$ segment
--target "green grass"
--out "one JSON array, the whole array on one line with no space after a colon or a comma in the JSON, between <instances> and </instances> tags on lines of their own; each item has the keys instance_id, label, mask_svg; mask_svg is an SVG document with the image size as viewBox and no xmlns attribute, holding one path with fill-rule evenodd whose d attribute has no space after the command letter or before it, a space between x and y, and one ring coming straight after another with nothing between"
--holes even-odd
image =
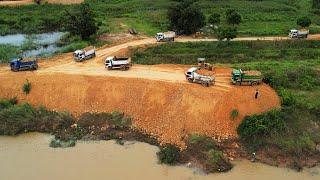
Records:
<instances>
[{"instance_id":1,"label":"green grass","mask_svg":"<svg viewBox=\"0 0 320 180\"><path fill-rule=\"evenodd\" d=\"M181 43L168 43L160 46L149 48L142 52L138 49L134 49L133 62L141 64L158 64L160 63L195 64L198 57L205 57L208 62L213 63L234 63L232 64L250 62L263 62L272 60L273 62L294 61L300 61L308 59L314 59L320 56L320 41L311 41L301 40L295 41L289 40L287 41L239 41L230 43L222 42L213 42Z\"/></svg>"},{"instance_id":2,"label":"green grass","mask_svg":"<svg viewBox=\"0 0 320 180\"><path fill-rule=\"evenodd\" d=\"M15 46L10 45L6 45L0 44L0 63L7 63L12 59L17 57L17 54L19 54L19 48Z\"/></svg>"},{"instance_id":3,"label":"green grass","mask_svg":"<svg viewBox=\"0 0 320 180\"><path fill-rule=\"evenodd\" d=\"M213 12L217 12L221 14L224 19L225 9L234 8L243 16L243 23L240 24L239 29L240 35L282 35L287 34L288 30L292 28L297 28L296 19L302 16L308 16L312 19L313 23L310 31L314 33L320 32L320 17L312 13L311 4L311 0L274 0L252 1L226 0L224 1L200 0L198 3L207 17ZM96 18L100 25L99 33L110 33L126 32L128 28L136 28L139 33L149 35L153 35L157 32L167 30L168 22L166 16L167 9L171 4L177 2L169 0L159 0L155 1L147 0L86 0L92 7L96 15ZM77 5L62 5L44 4L40 6L36 5L31 5L15 7L0 7L0 30L1 34L28 33L44 32L62 30L60 26L60 20L63 15L64 10L79 6ZM223 18L221 22L225 22Z\"/></svg>"}]
</instances>

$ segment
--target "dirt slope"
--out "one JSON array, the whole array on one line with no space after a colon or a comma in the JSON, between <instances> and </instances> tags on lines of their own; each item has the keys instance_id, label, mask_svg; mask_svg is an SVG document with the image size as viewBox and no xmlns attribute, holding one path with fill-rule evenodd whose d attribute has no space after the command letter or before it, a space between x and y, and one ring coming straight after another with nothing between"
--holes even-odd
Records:
<instances>
[{"instance_id":1,"label":"dirt slope","mask_svg":"<svg viewBox=\"0 0 320 180\"><path fill-rule=\"evenodd\" d=\"M86 112L96 112L120 110L133 116L135 126L141 128L147 132L156 135L164 143L173 143L183 146L182 140L188 133L198 133L208 135L212 137L227 138L236 136L236 128L242 118L246 115L263 112L275 107L279 106L279 100L276 94L271 88L266 85L258 86L262 96L257 100L254 99L255 87L233 87L228 91L215 90L215 87L207 88L201 86L197 84L175 83L160 81L155 81L132 78L122 78L103 76L93 76L56 74L47 74L28 72L22 72L13 74L0 76L0 97L10 97L17 96L20 100L29 102L35 105L44 105L51 109L62 110L67 110L77 115ZM27 96L23 94L21 88L26 78L31 82L32 86L31 93ZM231 109L238 109L240 115L236 120L232 120L230 116Z\"/></svg>"},{"instance_id":2,"label":"dirt slope","mask_svg":"<svg viewBox=\"0 0 320 180\"><path fill-rule=\"evenodd\" d=\"M244 116L267 111L275 107L280 107L280 102L275 90L264 84L256 87L246 86L239 87L230 84L230 75L231 69L220 67L215 68L216 84L208 88L203 87L198 84L190 84L185 81L184 72L191 66L183 65L170 65L166 64L149 66L145 65L135 65L128 71L109 71L104 68L103 61L106 56L122 54L128 47L155 43L154 39L148 38L97 50L97 57L82 63L77 63L72 60L72 53L63 54L54 57L49 60L39 62L40 68L32 73L28 71L12 73L6 65L0 66L0 97L12 97L17 96L20 101L25 101L35 105L44 105L51 109L67 110L77 115L86 112L98 112L120 110L134 117L134 125L155 136L163 143L174 143L183 147L183 139L187 134L194 133L204 134L216 138L236 137L236 128ZM27 96L23 94L21 88L27 78L32 84L31 93ZM236 108L239 112L239 116L234 121L229 114ZM254 94L257 87L261 93L261 97L254 99Z\"/></svg>"}]
</instances>

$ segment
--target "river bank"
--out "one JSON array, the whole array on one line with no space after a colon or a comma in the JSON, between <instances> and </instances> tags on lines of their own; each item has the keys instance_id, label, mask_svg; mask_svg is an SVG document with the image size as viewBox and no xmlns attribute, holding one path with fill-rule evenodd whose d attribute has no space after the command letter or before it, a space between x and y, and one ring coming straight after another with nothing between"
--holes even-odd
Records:
<instances>
[{"instance_id":1,"label":"river bank","mask_svg":"<svg viewBox=\"0 0 320 180\"><path fill-rule=\"evenodd\" d=\"M32 179L36 180L45 179L49 180L64 179L76 179L80 180L91 179L100 179L104 178L113 179L139 179L143 180L148 179L196 179L205 180L209 179L222 180L228 180L237 179L241 180L254 179L269 180L267 179L280 180L299 180L303 179L316 180L320 178L320 167L305 169L301 172L297 172L289 169L274 167L258 163L252 163L245 160L238 161L233 161L234 167L230 172L223 173L204 175L199 170L182 166L169 166L157 163L156 153L160 150L155 146L151 146L145 143L133 142L126 142L123 146L119 145L114 141L79 141L75 147L71 148L53 148L47 147L53 136L37 133L27 133L16 137L6 136L0 136L0 173L2 178L15 180L20 179Z\"/></svg>"}]
</instances>

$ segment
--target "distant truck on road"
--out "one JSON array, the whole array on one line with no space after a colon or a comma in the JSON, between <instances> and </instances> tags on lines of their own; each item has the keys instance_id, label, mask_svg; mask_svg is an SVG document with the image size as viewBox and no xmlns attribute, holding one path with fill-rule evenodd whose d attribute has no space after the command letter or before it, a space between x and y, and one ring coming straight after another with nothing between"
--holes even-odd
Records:
<instances>
[{"instance_id":1,"label":"distant truck on road","mask_svg":"<svg viewBox=\"0 0 320 180\"><path fill-rule=\"evenodd\" d=\"M19 58L11 60L9 64L11 69L11 71L12 71L16 72L22 70L36 70L38 69L38 65L36 60L23 60L23 58Z\"/></svg>"},{"instance_id":2,"label":"distant truck on road","mask_svg":"<svg viewBox=\"0 0 320 180\"><path fill-rule=\"evenodd\" d=\"M189 69L188 69L186 73L185 72L186 80L187 78L188 82L193 83L197 83L201 84L205 87L209 87L210 85L214 85L215 81L215 79L214 77L202 75L197 73L196 71L197 71L201 68L199 67L193 67Z\"/></svg>"},{"instance_id":3,"label":"distant truck on road","mask_svg":"<svg viewBox=\"0 0 320 180\"><path fill-rule=\"evenodd\" d=\"M261 73L262 72L256 71L243 71L240 69L233 69L232 73L231 74L231 80L234 85L242 85L244 84L253 85L251 86L261 84L263 77Z\"/></svg>"},{"instance_id":4,"label":"distant truck on road","mask_svg":"<svg viewBox=\"0 0 320 180\"><path fill-rule=\"evenodd\" d=\"M86 60L92 58L96 56L95 49L96 48L92 48L88 49L83 49L74 51L73 56L74 56L74 60L78 62L83 62L81 61Z\"/></svg>"},{"instance_id":5,"label":"distant truck on road","mask_svg":"<svg viewBox=\"0 0 320 180\"><path fill-rule=\"evenodd\" d=\"M130 67L131 66L132 66L131 62L131 58L127 57L123 57L109 56L111 57L107 57L105 61L105 67L109 70L115 69L119 69L124 71L129 69Z\"/></svg>"},{"instance_id":6,"label":"distant truck on road","mask_svg":"<svg viewBox=\"0 0 320 180\"><path fill-rule=\"evenodd\" d=\"M289 38L307 38L309 33L309 30L299 30L294 29L290 30L288 37L289 35Z\"/></svg>"},{"instance_id":7,"label":"distant truck on road","mask_svg":"<svg viewBox=\"0 0 320 180\"><path fill-rule=\"evenodd\" d=\"M155 37L157 41L157 42L166 41L174 41L175 36L175 32L171 31L167 31L169 32L163 32L157 33Z\"/></svg>"}]
</instances>

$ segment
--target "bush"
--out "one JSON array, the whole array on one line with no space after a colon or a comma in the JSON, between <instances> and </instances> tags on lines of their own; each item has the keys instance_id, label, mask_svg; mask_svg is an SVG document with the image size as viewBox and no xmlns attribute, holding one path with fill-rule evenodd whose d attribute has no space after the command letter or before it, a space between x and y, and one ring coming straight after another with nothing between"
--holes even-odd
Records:
<instances>
[{"instance_id":1,"label":"bush","mask_svg":"<svg viewBox=\"0 0 320 180\"><path fill-rule=\"evenodd\" d=\"M239 126L238 125L237 131L240 137L240 139L254 148L258 148L266 137L268 137L272 134L278 134L284 131L285 129L284 113L282 111L278 110L272 110L272 111L258 115L248 116L244 118L244 119Z\"/></svg>"},{"instance_id":2,"label":"bush","mask_svg":"<svg viewBox=\"0 0 320 180\"><path fill-rule=\"evenodd\" d=\"M298 25L304 28L307 27L309 27L311 24L311 19L307 17L300 17L302 18L298 18L297 21L297 25Z\"/></svg>"},{"instance_id":3,"label":"bush","mask_svg":"<svg viewBox=\"0 0 320 180\"><path fill-rule=\"evenodd\" d=\"M237 118L239 114L239 113L237 109L233 109L231 112L231 117L233 120Z\"/></svg>"},{"instance_id":4,"label":"bush","mask_svg":"<svg viewBox=\"0 0 320 180\"><path fill-rule=\"evenodd\" d=\"M76 140L72 140L64 141L59 139L53 138L55 139L52 139L49 146L53 148L61 148L74 147L76 144Z\"/></svg>"},{"instance_id":5,"label":"bush","mask_svg":"<svg viewBox=\"0 0 320 180\"><path fill-rule=\"evenodd\" d=\"M23 91L26 95L30 93L31 89L31 84L27 78L26 81L23 85L22 88Z\"/></svg>"},{"instance_id":6,"label":"bush","mask_svg":"<svg viewBox=\"0 0 320 180\"><path fill-rule=\"evenodd\" d=\"M169 146L161 147L159 152L157 152L157 156L160 162L161 163L168 164L172 164L176 163L179 157L179 152L180 154L179 148L173 145L167 145Z\"/></svg>"}]
</instances>

